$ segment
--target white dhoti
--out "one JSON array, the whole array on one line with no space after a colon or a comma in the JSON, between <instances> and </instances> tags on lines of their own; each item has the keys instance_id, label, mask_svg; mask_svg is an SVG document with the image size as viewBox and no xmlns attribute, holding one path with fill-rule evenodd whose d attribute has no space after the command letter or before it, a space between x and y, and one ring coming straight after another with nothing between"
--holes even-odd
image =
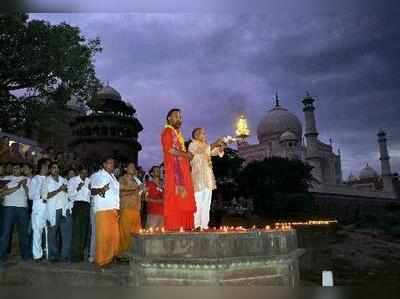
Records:
<instances>
[{"instance_id":1,"label":"white dhoti","mask_svg":"<svg viewBox=\"0 0 400 299\"><path fill-rule=\"evenodd\" d=\"M46 218L46 207L43 203L43 207L38 208L36 209L34 208L32 212L32 227L33 235L32 246L32 250L33 258L35 259L39 259L43 257L43 251L42 240L43 232L45 232L45 242L47 243ZM45 245L47 249L47 244Z\"/></svg>"},{"instance_id":2,"label":"white dhoti","mask_svg":"<svg viewBox=\"0 0 400 299\"><path fill-rule=\"evenodd\" d=\"M212 190L206 189L203 190L195 193L196 208L197 208L196 212L194 216L194 220L195 228L207 229L208 227L210 216L210 211L212 195Z\"/></svg>"}]
</instances>

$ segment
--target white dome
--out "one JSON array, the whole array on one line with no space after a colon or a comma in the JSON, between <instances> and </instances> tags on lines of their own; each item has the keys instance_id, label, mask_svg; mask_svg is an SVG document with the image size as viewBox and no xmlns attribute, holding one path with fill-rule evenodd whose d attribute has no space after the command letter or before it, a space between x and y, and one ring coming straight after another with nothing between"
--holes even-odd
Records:
<instances>
[{"instance_id":1,"label":"white dome","mask_svg":"<svg viewBox=\"0 0 400 299\"><path fill-rule=\"evenodd\" d=\"M296 135L292 132L291 131L287 131L285 132L280 136L280 140L281 142L290 141L296 141L298 140Z\"/></svg>"},{"instance_id":2,"label":"white dome","mask_svg":"<svg viewBox=\"0 0 400 299\"><path fill-rule=\"evenodd\" d=\"M121 100L121 96L119 92L110 86L108 85L107 85L104 87L99 91L98 92L96 97L99 98L106 99Z\"/></svg>"},{"instance_id":3,"label":"white dome","mask_svg":"<svg viewBox=\"0 0 400 299\"><path fill-rule=\"evenodd\" d=\"M351 173L350 174L348 177L348 181L351 182L357 181L358 179L356 176Z\"/></svg>"},{"instance_id":4,"label":"white dome","mask_svg":"<svg viewBox=\"0 0 400 299\"><path fill-rule=\"evenodd\" d=\"M286 109L282 107L278 105L267 113L267 114L260 122L257 129L257 134L259 142L262 143L274 138L279 138L284 132L290 131L296 138L296 140L301 140L302 136L302 125L298 118L293 114Z\"/></svg>"},{"instance_id":5,"label":"white dome","mask_svg":"<svg viewBox=\"0 0 400 299\"><path fill-rule=\"evenodd\" d=\"M361 179L374 178L378 176L378 175L377 171L368 165L368 162L367 164L360 172L359 178Z\"/></svg>"}]
</instances>

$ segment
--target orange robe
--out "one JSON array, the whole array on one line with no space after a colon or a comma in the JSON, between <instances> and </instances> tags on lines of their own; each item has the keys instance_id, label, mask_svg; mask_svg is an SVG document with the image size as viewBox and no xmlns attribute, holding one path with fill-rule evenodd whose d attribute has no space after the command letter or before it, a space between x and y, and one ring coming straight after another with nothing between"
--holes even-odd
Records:
<instances>
[{"instance_id":1,"label":"orange robe","mask_svg":"<svg viewBox=\"0 0 400 299\"><path fill-rule=\"evenodd\" d=\"M119 222L120 238L120 248L119 256L122 256L127 253L131 246L132 234L138 233L141 228L141 218L140 214L141 204L139 193L140 189L139 185L132 179L127 176L123 176L120 180L120 218ZM128 193L124 193L128 191L129 189Z\"/></svg>"},{"instance_id":2,"label":"orange robe","mask_svg":"<svg viewBox=\"0 0 400 299\"><path fill-rule=\"evenodd\" d=\"M190 169L190 164L188 160L183 158L172 155L169 151L173 148L178 150L185 151L185 147L179 142L177 134L175 133L173 129L166 127L162 133L161 140L163 149L165 174L164 199L164 221L166 230L179 230L181 227L186 230L192 229L194 225L194 215L196 208L193 186ZM177 194L176 186L180 185L184 187L187 195L183 197Z\"/></svg>"},{"instance_id":3,"label":"orange robe","mask_svg":"<svg viewBox=\"0 0 400 299\"><path fill-rule=\"evenodd\" d=\"M119 237L118 210L106 210L96 212L96 252L95 261L97 265L102 266L106 265L112 262L117 255L119 251Z\"/></svg>"}]
</instances>

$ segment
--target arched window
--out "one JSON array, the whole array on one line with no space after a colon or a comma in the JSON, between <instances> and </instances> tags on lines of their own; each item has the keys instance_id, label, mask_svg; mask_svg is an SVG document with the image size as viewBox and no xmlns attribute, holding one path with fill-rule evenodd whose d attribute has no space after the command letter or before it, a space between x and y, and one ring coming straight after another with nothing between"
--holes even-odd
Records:
<instances>
[{"instance_id":1,"label":"arched window","mask_svg":"<svg viewBox=\"0 0 400 299\"><path fill-rule=\"evenodd\" d=\"M110 128L111 136L116 136L116 129L117 128L114 127Z\"/></svg>"},{"instance_id":2,"label":"arched window","mask_svg":"<svg viewBox=\"0 0 400 299\"><path fill-rule=\"evenodd\" d=\"M92 134L96 136L100 135L100 131L99 126L98 128L97 126L93 128L92 133Z\"/></svg>"}]
</instances>

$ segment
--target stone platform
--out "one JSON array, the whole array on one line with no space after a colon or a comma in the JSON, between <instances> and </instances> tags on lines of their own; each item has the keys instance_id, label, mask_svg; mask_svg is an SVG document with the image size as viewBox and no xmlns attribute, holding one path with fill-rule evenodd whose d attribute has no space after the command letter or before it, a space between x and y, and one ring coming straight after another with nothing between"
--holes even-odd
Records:
<instances>
[{"instance_id":1,"label":"stone platform","mask_svg":"<svg viewBox=\"0 0 400 299\"><path fill-rule=\"evenodd\" d=\"M297 243L296 230L267 230L236 232L179 233L140 234L133 237L133 245L130 262L131 272L131 286L249 286L253 285L288 286L299 286L299 257L304 253L304 249L299 249Z\"/></svg>"}]
</instances>

